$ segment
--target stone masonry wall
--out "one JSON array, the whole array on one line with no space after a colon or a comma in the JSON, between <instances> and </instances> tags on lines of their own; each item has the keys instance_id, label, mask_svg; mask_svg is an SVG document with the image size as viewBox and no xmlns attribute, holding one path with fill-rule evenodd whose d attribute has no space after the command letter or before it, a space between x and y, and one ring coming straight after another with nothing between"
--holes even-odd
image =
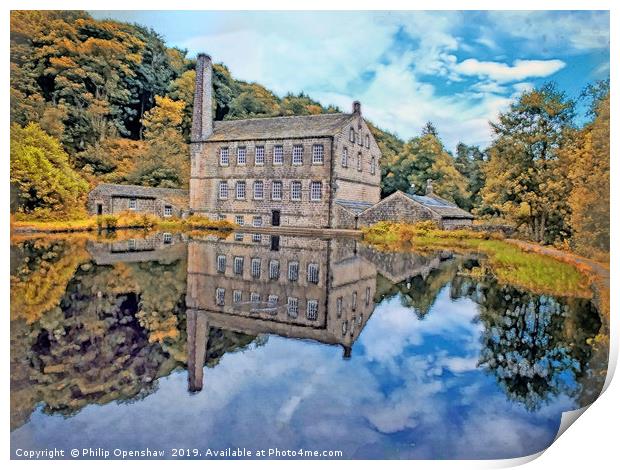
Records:
<instances>
[{"instance_id":1,"label":"stone masonry wall","mask_svg":"<svg viewBox=\"0 0 620 470\"><path fill-rule=\"evenodd\" d=\"M280 210L280 226L302 226L329 227L329 205L331 150L331 138L306 138L298 139L228 142L210 142L192 145L192 178L190 184L190 207L194 212L201 213L213 218L224 218L234 223L236 215L244 216L246 224L250 224L253 216L259 215L263 217L262 226L270 226L272 210ZM310 183L318 180L322 185L322 196L320 201L310 201ZM323 164L312 164L312 147L315 143L323 145ZM293 145L303 145L303 165L292 165L292 153ZM302 201L291 200L291 181L302 181ZM272 181L281 181L283 185L282 200L272 200ZM273 150L275 145L283 145L284 164L273 164ZM236 199L235 186L236 181L246 181L246 197L242 200ZM253 185L258 179L264 182L264 194L262 199L254 199ZM261 165L255 164L255 148L260 145L265 147L265 162ZM237 166L237 151L239 147L246 147L246 164ZM227 166L220 165L220 150L223 146L229 149L229 162ZM219 197L219 181L228 181L228 196L225 200Z\"/></svg>"},{"instance_id":2,"label":"stone masonry wall","mask_svg":"<svg viewBox=\"0 0 620 470\"><path fill-rule=\"evenodd\" d=\"M434 219L433 213L424 207L412 201L404 195L398 193L384 199L379 203L358 215L358 227L370 226L380 221L388 221L413 223L418 221ZM439 223L440 219L435 219Z\"/></svg>"}]
</instances>

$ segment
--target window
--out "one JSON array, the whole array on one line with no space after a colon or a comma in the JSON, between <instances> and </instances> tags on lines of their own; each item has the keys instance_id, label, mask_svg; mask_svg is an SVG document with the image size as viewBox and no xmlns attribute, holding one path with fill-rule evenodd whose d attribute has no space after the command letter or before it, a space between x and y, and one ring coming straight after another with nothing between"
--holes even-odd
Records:
<instances>
[{"instance_id":1,"label":"window","mask_svg":"<svg viewBox=\"0 0 620 470\"><path fill-rule=\"evenodd\" d=\"M322 183L320 182L311 182L310 189L310 197L311 201L321 201Z\"/></svg>"},{"instance_id":2,"label":"window","mask_svg":"<svg viewBox=\"0 0 620 470\"><path fill-rule=\"evenodd\" d=\"M357 159L357 169L358 171L362 171L362 156L361 152L358 152Z\"/></svg>"},{"instance_id":3,"label":"window","mask_svg":"<svg viewBox=\"0 0 620 470\"><path fill-rule=\"evenodd\" d=\"M299 263L295 261L293 261L288 263L288 279L291 281L298 281L299 275Z\"/></svg>"},{"instance_id":4,"label":"window","mask_svg":"<svg viewBox=\"0 0 620 470\"><path fill-rule=\"evenodd\" d=\"M242 291L238 290L234 290L233 293L233 303L240 303L242 300Z\"/></svg>"},{"instance_id":5,"label":"window","mask_svg":"<svg viewBox=\"0 0 620 470\"><path fill-rule=\"evenodd\" d=\"M164 244L171 244L172 242L172 234L170 233L164 233L163 236L163 240Z\"/></svg>"},{"instance_id":6,"label":"window","mask_svg":"<svg viewBox=\"0 0 620 470\"><path fill-rule=\"evenodd\" d=\"M261 180L259 180L254 182L254 199L257 200L262 200L264 196L264 182Z\"/></svg>"},{"instance_id":7,"label":"window","mask_svg":"<svg viewBox=\"0 0 620 470\"><path fill-rule=\"evenodd\" d=\"M282 165L283 163L283 146L281 145L275 145L273 148L273 164L276 165Z\"/></svg>"},{"instance_id":8,"label":"window","mask_svg":"<svg viewBox=\"0 0 620 470\"><path fill-rule=\"evenodd\" d=\"M355 311L357 306L357 291L354 291L352 294L352 305L351 307L353 311Z\"/></svg>"},{"instance_id":9,"label":"window","mask_svg":"<svg viewBox=\"0 0 620 470\"><path fill-rule=\"evenodd\" d=\"M243 226L244 224L244 216L242 215L236 215L235 218L235 223L240 226Z\"/></svg>"},{"instance_id":10,"label":"window","mask_svg":"<svg viewBox=\"0 0 620 470\"><path fill-rule=\"evenodd\" d=\"M306 316L308 320L317 320L318 316L318 301L316 300L308 300L307 303Z\"/></svg>"},{"instance_id":11,"label":"window","mask_svg":"<svg viewBox=\"0 0 620 470\"><path fill-rule=\"evenodd\" d=\"M135 197L131 197L129 201L129 209L134 210L138 209L137 208L137 200Z\"/></svg>"},{"instance_id":12,"label":"window","mask_svg":"<svg viewBox=\"0 0 620 470\"><path fill-rule=\"evenodd\" d=\"M355 141L355 132L353 128L350 128L349 133L349 138L350 142L354 143Z\"/></svg>"},{"instance_id":13,"label":"window","mask_svg":"<svg viewBox=\"0 0 620 470\"><path fill-rule=\"evenodd\" d=\"M288 297L287 302L287 311L289 316L295 319L298 315L298 298Z\"/></svg>"},{"instance_id":14,"label":"window","mask_svg":"<svg viewBox=\"0 0 620 470\"><path fill-rule=\"evenodd\" d=\"M251 271L252 277L257 278L259 278L261 274L261 259L259 258L253 258L251 261Z\"/></svg>"},{"instance_id":15,"label":"window","mask_svg":"<svg viewBox=\"0 0 620 470\"><path fill-rule=\"evenodd\" d=\"M370 297L371 291L370 287L366 287L365 296L365 304L367 307L370 303Z\"/></svg>"},{"instance_id":16,"label":"window","mask_svg":"<svg viewBox=\"0 0 620 470\"><path fill-rule=\"evenodd\" d=\"M315 144L312 148L312 163L315 164L323 164L324 158L324 149L323 145L319 144Z\"/></svg>"},{"instance_id":17,"label":"window","mask_svg":"<svg viewBox=\"0 0 620 470\"><path fill-rule=\"evenodd\" d=\"M370 169L370 173L374 175L376 171L376 160L374 156L372 158L371 156Z\"/></svg>"},{"instance_id":18,"label":"window","mask_svg":"<svg viewBox=\"0 0 620 470\"><path fill-rule=\"evenodd\" d=\"M221 273L223 273L225 272L226 264L226 256L224 255L218 255L217 258L217 271Z\"/></svg>"},{"instance_id":19,"label":"window","mask_svg":"<svg viewBox=\"0 0 620 470\"><path fill-rule=\"evenodd\" d=\"M219 184L219 199L227 199L228 197L228 182L226 181L220 181Z\"/></svg>"},{"instance_id":20,"label":"window","mask_svg":"<svg viewBox=\"0 0 620 470\"><path fill-rule=\"evenodd\" d=\"M217 288L216 291L216 304L220 306L222 306L224 305L225 295L225 289L223 288Z\"/></svg>"},{"instance_id":21,"label":"window","mask_svg":"<svg viewBox=\"0 0 620 470\"><path fill-rule=\"evenodd\" d=\"M268 302L270 305L271 306L276 306L278 303L279 299L278 295L270 294L268 297Z\"/></svg>"},{"instance_id":22,"label":"window","mask_svg":"<svg viewBox=\"0 0 620 470\"><path fill-rule=\"evenodd\" d=\"M365 146L366 148L370 148L370 138L368 134L366 134L365 141Z\"/></svg>"},{"instance_id":23,"label":"window","mask_svg":"<svg viewBox=\"0 0 620 470\"><path fill-rule=\"evenodd\" d=\"M254 227L261 227L262 225L262 216L255 216L253 217L253 221L252 223Z\"/></svg>"},{"instance_id":24,"label":"window","mask_svg":"<svg viewBox=\"0 0 620 470\"><path fill-rule=\"evenodd\" d=\"M220 157L219 161L221 166L228 166L229 164L229 149L226 147L220 149Z\"/></svg>"},{"instance_id":25,"label":"window","mask_svg":"<svg viewBox=\"0 0 620 470\"><path fill-rule=\"evenodd\" d=\"M343 298L342 297L338 297L336 303L336 308L337 318L340 318L342 315Z\"/></svg>"},{"instance_id":26,"label":"window","mask_svg":"<svg viewBox=\"0 0 620 470\"><path fill-rule=\"evenodd\" d=\"M265 150L264 146L257 146L255 149L255 165L264 165L265 159Z\"/></svg>"},{"instance_id":27,"label":"window","mask_svg":"<svg viewBox=\"0 0 620 470\"><path fill-rule=\"evenodd\" d=\"M234 274L241 275L243 274L244 257L235 257L233 263L233 270Z\"/></svg>"},{"instance_id":28,"label":"window","mask_svg":"<svg viewBox=\"0 0 620 470\"><path fill-rule=\"evenodd\" d=\"M260 302L260 294L255 292L251 292L250 296L250 300L252 303L256 303Z\"/></svg>"},{"instance_id":29,"label":"window","mask_svg":"<svg viewBox=\"0 0 620 470\"><path fill-rule=\"evenodd\" d=\"M237 150L237 164L240 165L245 165L246 163L246 148L244 147L238 147Z\"/></svg>"},{"instance_id":30,"label":"window","mask_svg":"<svg viewBox=\"0 0 620 470\"><path fill-rule=\"evenodd\" d=\"M295 165L299 165L303 164L303 146L301 145L293 145L292 158L292 164Z\"/></svg>"},{"instance_id":31,"label":"window","mask_svg":"<svg viewBox=\"0 0 620 470\"><path fill-rule=\"evenodd\" d=\"M307 281L311 283L318 284L319 280L319 265L314 263L310 263L312 264L308 264L307 273Z\"/></svg>"},{"instance_id":32,"label":"window","mask_svg":"<svg viewBox=\"0 0 620 470\"><path fill-rule=\"evenodd\" d=\"M244 239L244 234L242 233L235 233L234 239L236 240L234 241L243 241Z\"/></svg>"},{"instance_id":33,"label":"window","mask_svg":"<svg viewBox=\"0 0 620 470\"><path fill-rule=\"evenodd\" d=\"M302 185L300 181L293 181L291 184L291 200L294 201L301 201L302 197L301 196L302 189Z\"/></svg>"},{"instance_id":34,"label":"window","mask_svg":"<svg viewBox=\"0 0 620 470\"><path fill-rule=\"evenodd\" d=\"M283 185L281 181L273 181L272 184L272 200L281 200L282 198L282 191Z\"/></svg>"},{"instance_id":35,"label":"window","mask_svg":"<svg viewBox=\"0 0 620 470\"><path fill-rule=\"evenodd\" d=\"M258 243L262 242L262 235L260 234L252 234L252 240L254 243Z\"/></svg>"},{"instance_id":36,"label":"window","mask_svg":"<svg viewBox=\"0 0 620 470\"><path fill-rule=\"evenodd\" d=\"M222 221L226 220L226 215L224 214L219 214L218 213L217 220Z\"/></svg>"},{"instance_id":37,"label":"window","mask_svg":"<svg viewBox=\"0 0 620 470\"><path fill-rule=\"evenodd\" d=\"M244 181L238 181L236 184L236 199L245 199L246 195L246 182Z\"/></svg>"},{"instance_id":38,"label":"window","mask_svg":"<svg viewBox=\"0 0 620 470\"><path fill-rule=\"evenodd\" d=\"M341 166L343 167L347 167L348 165L348 148L346 147L344 147L342 151Z\"/></svg>"},{"instance_id":39,"label":"window","mask_svg":"<svg viewBox=\"0 0 620 470\"><path fill-rule=\"evenodd\" d=\"M358 145L362 145L362 138L361 133L357 133L357 141Z\"/></svg>"},{"instance_id":40,"label":"window","mask_svg":"<svg viewBox=\"0 0 620 470\"><path fill-rule=\"evenodd\" d=\"M278 260L271 260L269 264L269 279L274 280L275 280L279 279L280 271L280 264Z\"/></svg>"},{"instance_id":41,"label":"window","mask_svg":"<svg viewBox=\"0 0 620 470\"><path fill-rule=\"evenodd\" d=\"M172 212L172 206L167 205L165 206L164 207L164 217L170 217L173 215Z\"/></svg>"},{"instance_id":42,"label":"window","mask_svg":"<svg viewBox=\"0 0 620 470\"><path fill-rule=\"evenodd\" d=\"M342 335L345 335L347 331L348 327L347 321L345 319L342 324Z\"/></svg>"},{"instance_id":43,"label":"window","mask_svg":"<svg viewBox=\"0 0 620 470\"><path fill-rule=\"evenodd\" d=\"M134 239L129 239L128 242L128 248L131 252L132 251L136 249L136 240Z\"/></svg>"}]
</instances>

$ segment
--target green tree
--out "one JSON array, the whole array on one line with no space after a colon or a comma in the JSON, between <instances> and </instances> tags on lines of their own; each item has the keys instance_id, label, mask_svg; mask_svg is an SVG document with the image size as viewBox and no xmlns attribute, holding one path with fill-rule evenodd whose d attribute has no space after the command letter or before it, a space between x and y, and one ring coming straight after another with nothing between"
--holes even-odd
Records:
<instances>
[{"instance_id":1,"label":"green tree","mask_svg":"<svg viewBox=\"0 0 620 470\"><path fill-rule=\"evenodd\" d=\"M570 233L568 222L570 209L567 202L569 187L566 183L566 169L559 160L558 151L566 142L568 133L572 126L574 111L574 102L570 100L552 84L546 84L539 88L523 93L507 112L501 113L497 122L491 124L495 137L488 151L489 160L485 168L486 184L482 191L483 202L498 214L517 224L535 241L548 243L568 237Z\"/></svg>"}]
</instances>

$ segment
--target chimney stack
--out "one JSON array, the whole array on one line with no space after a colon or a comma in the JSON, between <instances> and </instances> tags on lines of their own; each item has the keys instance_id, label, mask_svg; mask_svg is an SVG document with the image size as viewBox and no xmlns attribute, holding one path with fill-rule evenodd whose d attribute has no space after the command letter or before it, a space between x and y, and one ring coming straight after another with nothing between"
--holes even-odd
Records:
<instances>
[{"instance_id":1,"label":"chimney stack","mask_svg":"<svg viewBox=\"0 0 620 470\"><path fill-rule=\"evenodd\" d=\"M426 188L426 195L432 195L433 193L433 186L432 179L427 179Z\"/></svg>"},{"instance_id":2,"label":"chimney stack","mask_svg":"<svg viewBox=\"0 0 620 470\"><path fill-rule=\"evenodd\" d=\"M205 54L201 53L197 55L196 70L196 76L191 137L191 142L198 142L206 140L213 133L212 106L212 97L213 93L212 86L212 64L211 57Z\"/></svg>"},{"instance_id":3,"label":"chimney stack","mask_svg":"<svg viewBox=\"0 0 620 470\"><path fill-rule=\"evenodd\" d=\"M353 102L353 114L360 115L361 115L361 103L357 100Z\"/></svg>"}]
</instances>

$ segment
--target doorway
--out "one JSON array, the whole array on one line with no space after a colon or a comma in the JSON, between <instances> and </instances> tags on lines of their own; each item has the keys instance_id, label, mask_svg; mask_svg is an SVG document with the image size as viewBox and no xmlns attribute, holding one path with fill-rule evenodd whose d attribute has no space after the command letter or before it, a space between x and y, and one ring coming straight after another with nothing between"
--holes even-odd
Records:
<instances>
[{"instance_id":1,"label":"doorway","mask_svg":"<svg viewBox=\"0 0 620 470\"><path fill-rule=\"evenodd\" d=\"M274 226L280 226L280 210L273 210L272 213L272 218L271 225Z\"/></svg>"},{"instance_id":2,"label":"doorway","mask_svg":"<svg viewBox=\"0 0 620 470\"><path fill-rule=\"evenodd\" d=\"M97 215L102 215L103 213L103 205L100 203L98 203L96 208L97 212Z\"/></svg>"}]
</instances>

